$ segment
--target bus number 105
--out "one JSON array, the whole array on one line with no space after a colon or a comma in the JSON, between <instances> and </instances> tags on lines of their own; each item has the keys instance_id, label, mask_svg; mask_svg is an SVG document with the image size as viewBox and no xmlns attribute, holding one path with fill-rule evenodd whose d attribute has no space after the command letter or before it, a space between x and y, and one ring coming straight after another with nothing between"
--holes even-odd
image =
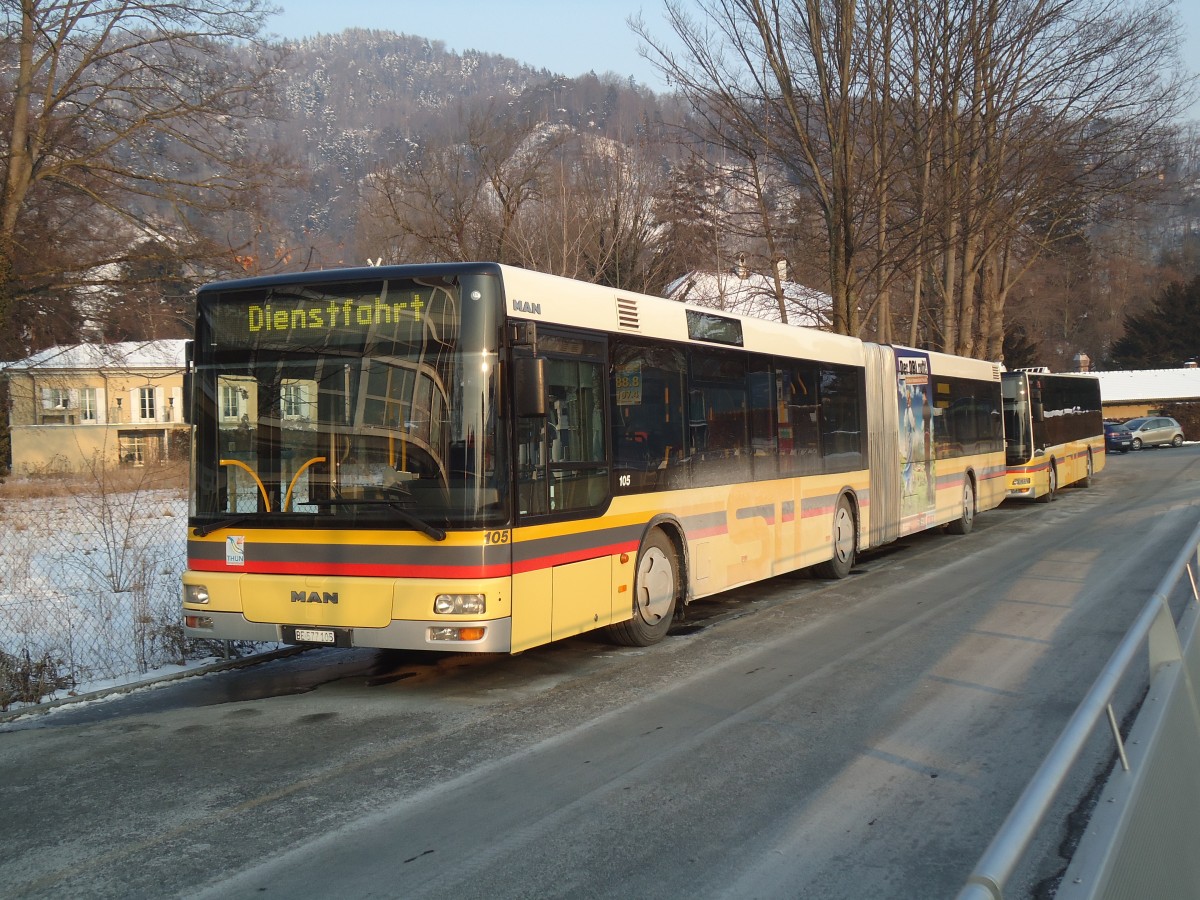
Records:
<instances>
[{"instance_id":1,"label":"bus number 105","mask_svg":"<svg viewBox=\"0 0 1200 900\"><path fill-rule=\"evenodd\" d=\"M510 531L505 530L499 531L491 531L486 533L485 542L487 545L506 544L510 542Z\"/></svg>"}]
</instances>

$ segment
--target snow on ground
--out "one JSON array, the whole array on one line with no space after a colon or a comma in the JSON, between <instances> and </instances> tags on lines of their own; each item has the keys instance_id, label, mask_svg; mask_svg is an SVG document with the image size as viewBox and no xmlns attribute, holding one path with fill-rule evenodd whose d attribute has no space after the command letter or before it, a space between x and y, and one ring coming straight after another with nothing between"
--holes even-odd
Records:
<instances>
[{"instance_id":1,"label":"snow on ground","mask_svg":"<svg viewBox=\"0 0 1200 900\"><path fill-rule=\"evenodd\" d=\"M198 652L183 636L180 624L180 581L186 562L186 501L181 488L134 481L117 488L99 478L81 478L64 486L10 481L0 489L0 711L33 702L86 694L168 673L172 667L190 668L203 663L190 656L210 656L212 649Z\"/></svg>"}]
</instances>

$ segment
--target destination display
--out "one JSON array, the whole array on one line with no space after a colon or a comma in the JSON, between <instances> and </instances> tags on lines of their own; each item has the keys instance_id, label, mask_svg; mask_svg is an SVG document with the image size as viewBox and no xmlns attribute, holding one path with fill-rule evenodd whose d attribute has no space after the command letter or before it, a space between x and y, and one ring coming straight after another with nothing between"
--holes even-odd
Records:
<instances>
[{"instance_id":1,"label":"destination display","mask_svg":"<svg viewBox=\"0 0 1200 900\"><path fill-rule=\"evenodd\" d=\"M331 299L325 306L286 306L281 309L279 304L249 305L246 309L246 324L248 333L252 334L264 331L277 331L354 329L403 321L403 317L410 317L414 321L419 321L427 302L416 293L411 299L403 301L390 300L386 302L378 296L365 302L351 299Z\"/></svg>"},{"instance_id":2,"label":"destination display","mask_svg":"<svg viewBox=\"0 0 1200 900\"><path fill-rule=\"evenodd\" d=\"M359 346L367 339L409 342L420 337L431 315L443 320L432 324L442 334L457 332L457 323L444 321L446 313L455 309L444 289L419 287L409 284L400 289L386 284L355 285L352 290L319 294L311 290L294 293L276 293L251 297L231 294L201 297L201 315L207 317L211 335L219 346L276 349L331 346Z\"/></svg>"}]
</instances>

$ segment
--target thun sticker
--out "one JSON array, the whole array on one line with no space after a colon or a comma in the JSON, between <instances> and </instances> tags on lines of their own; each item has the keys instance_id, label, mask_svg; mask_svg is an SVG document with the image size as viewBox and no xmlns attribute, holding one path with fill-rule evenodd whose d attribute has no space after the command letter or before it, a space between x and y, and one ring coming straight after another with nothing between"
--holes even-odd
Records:
<instances>
[{"instance_id":1,"label":"thun sticker","mask_svg":"<svg viewBox=\"0 0 1200 900\"><path fill-rule=\"evenodd\" d=\"M230 566L244 566L245 560L244 553L245 537L241 535L236 536L227 536L226 543L226 563Z\"/></svg>"}]
</instances>

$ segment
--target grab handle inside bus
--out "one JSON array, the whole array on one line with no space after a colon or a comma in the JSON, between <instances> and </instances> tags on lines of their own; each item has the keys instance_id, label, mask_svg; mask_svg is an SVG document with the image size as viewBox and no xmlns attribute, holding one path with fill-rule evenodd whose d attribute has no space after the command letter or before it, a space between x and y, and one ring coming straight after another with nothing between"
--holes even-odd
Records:
<instances>
[{"instance_id":1,"label":"grab handle inside bus","mask_svg":"<svg viewBox=\"0 0 1200 900\"><path fill-rule=\"evenodd\" d=\"M517 356L513 358L514 372L514 403L517 415L524 418L546 417L545 393L546 375L546 361L544 357L536 356Z\"/></svg>"}]
</instances>

